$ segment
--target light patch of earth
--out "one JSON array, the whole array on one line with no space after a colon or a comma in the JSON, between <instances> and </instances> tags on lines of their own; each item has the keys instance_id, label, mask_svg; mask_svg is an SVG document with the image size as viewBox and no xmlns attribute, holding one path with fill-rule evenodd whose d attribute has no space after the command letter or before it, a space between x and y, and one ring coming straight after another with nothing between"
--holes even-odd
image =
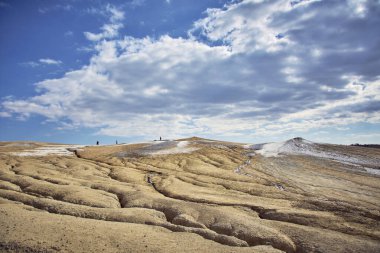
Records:
<instances>
[{"instance_id":1,"label":"light patch of earth","mask_svg":"<svg viewBox=\"0 0 380 253\"><path fill-rule=\"evenodd\" d=\"M163 148L156 151L151 152L149 153L148 151L148 154L155 155L164 155L173 154L190 153L199 149L195 147L189 147L189 142L187 141L177 141L174 143L174 147L166 148L168 149Z\"/></svg>"},{"instance_id":2,"label":"light patch of earth","mask_svg":"<svg viewBox=\"0 0 380 253\"><path fill-rule=\"evenodd\" d=\"M84 145L48 145L40 147L39 147L32 149L25 150L21 152L13 152L12 155L19 156L45 156L49 155L64 156L74 156L73 150L79 149L84 147ZM23 147L30 147L30 145L25 145L24 143Z\"/></svg>"},{"instance_id":3,"label":"light patch of earth","mask_svg":"<svg viewBox=\"0 0 380 253\"><path fill-rule=\"evenodd\" d=\"M298 137L298 138L291 139L283 142L268 143L246 146L244 148L256 150L256 153L266 157L278 157L286 155L306 155L339 162L348 165L348 169L360 170L375 175L380 175L380 161L379 157L370 156L364 152L357 152L357 149L351 146L324 144L315 143Z\"/></svg>"}]
</instances>

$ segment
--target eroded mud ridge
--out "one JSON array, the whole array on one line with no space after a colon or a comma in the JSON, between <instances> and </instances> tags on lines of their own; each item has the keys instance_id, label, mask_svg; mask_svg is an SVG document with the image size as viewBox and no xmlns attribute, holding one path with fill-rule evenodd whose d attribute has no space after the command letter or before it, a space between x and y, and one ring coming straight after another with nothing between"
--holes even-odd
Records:
<instances>
[{"instance_id":1,"label":"eroded mud ridge","mask_svg":"<svg viewBox=\"0 0 380 253\"><path fill-rule=\"evenodd\" d=\"M299 153L267 157L241 144L191 138L177 141L106 146L71 146L36 143L0 143L0 250L14 252L98 252L102 251L109 252L380 252L380 175L368 173L354 164L340 162L331 158ZM356 153L377 162L380 157L380 150L362 147L348 147L346 154ZM380 169L373 163L372 170ZM343 145L338 152L345 152Z\"/></svg>"}]
</instances>

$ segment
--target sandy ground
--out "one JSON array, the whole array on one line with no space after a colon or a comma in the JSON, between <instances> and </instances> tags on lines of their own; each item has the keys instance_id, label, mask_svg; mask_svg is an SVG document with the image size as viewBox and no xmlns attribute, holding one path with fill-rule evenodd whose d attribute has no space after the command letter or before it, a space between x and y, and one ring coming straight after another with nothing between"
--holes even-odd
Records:
<instances>
[{"instance_id":1,"label":"sandy ground","mask_svg":"<svg viewBox=\"0 0 380 253\"><path fill-rule=\"evenodd\" d=\"M372 174L355 164L342 162L330 157L314 156L304 152L267 156L254 151L241 144L192 138L175 141L143 143L139 144L83 147L79 146L26 142L0 142L0 251L7 252L335 252L380 252L380 176ZM348 157L363 157L372 162L380 159L380 149L339 146L326 144L317 146L319 151L344 154ZM375 164L367 162L372 170L378 170Z\"/></svg>"}]
</instances>

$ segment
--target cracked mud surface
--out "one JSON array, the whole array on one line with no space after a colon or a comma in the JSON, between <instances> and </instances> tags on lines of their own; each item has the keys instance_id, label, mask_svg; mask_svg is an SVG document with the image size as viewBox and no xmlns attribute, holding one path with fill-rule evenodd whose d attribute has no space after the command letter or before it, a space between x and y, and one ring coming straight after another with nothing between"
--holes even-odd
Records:
<instances>
[{"instance_id":1,"label":"cracked mud surface","mask_svg":"<svg viewBox=\"0 0 380 253\"><path fill-rule=\"evenodd\" d=\"M30 143L0 143L0 250L12 252L249 252L380 252L380 178L332 160L301 155L290 155L279 157L268 157L253 155L240 144L202 140L194 138L186 140L186 152L181 153L182 142L136 144L92 147L80 147L70 156L51 154L40 156L16 156L17 152L28 152L52 144ZM376 159L380 158L379 150L355 146L355 151ZM162 149L175 150L174 154Z\"/></svg>"}]
</instances>

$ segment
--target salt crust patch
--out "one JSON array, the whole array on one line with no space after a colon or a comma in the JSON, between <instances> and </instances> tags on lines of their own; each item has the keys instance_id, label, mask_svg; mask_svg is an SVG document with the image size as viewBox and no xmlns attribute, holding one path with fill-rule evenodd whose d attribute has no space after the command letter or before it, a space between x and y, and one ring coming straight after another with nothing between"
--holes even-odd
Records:
<instances>
[{"instance_id":1,"label":"salt crust patch","mask_svg":"<svg viewBox=\"0 0 380 253\"><path fill-rule=\"evenodd\" d=\"M190 153L198 149L199 148L192 147L188 147L189 143L188 141L178 141L176 147L165 149L160 150L153 152L149 153L152 155L162 155L173 154L186 153Z\"/></svg>"},{"instance_id":2,"label":"salt crust patch","mask_svg":"<svg viewBox=\"0 0 380 253\"><path fill-rule=\"evenodd\" d=\"M244 146L256 150L255 152L262 155L266 157L278 157L282 155L290 154L301 155L308 155L321 158L330 159L341 163L350 165L359 168L361 171L376 175L380 175L380 170L366 167L362 165L378 166L377 161L358 156L352 156L344 154L338 152L334 152L321 150L320 145L316 143L302 139L295 138L284 142L280 142L260 144L248 146Z\"/></svg>"},{"instance_id":3,"label":"salt crust patch","mask_svg":"<svg viewBox=\"0 0 380 253\"><path fill-rule=\"evenodd\" d=\"M19 156L45 156L49 155L66 156L73 156L74 154L73 152L68 150L69 149L79 149L85 146L81 145L48 145L50 146L45 146L37 148L31 150L27 150L22 152L13 152L12 155Z\"/></svg>"}]
</instances>

